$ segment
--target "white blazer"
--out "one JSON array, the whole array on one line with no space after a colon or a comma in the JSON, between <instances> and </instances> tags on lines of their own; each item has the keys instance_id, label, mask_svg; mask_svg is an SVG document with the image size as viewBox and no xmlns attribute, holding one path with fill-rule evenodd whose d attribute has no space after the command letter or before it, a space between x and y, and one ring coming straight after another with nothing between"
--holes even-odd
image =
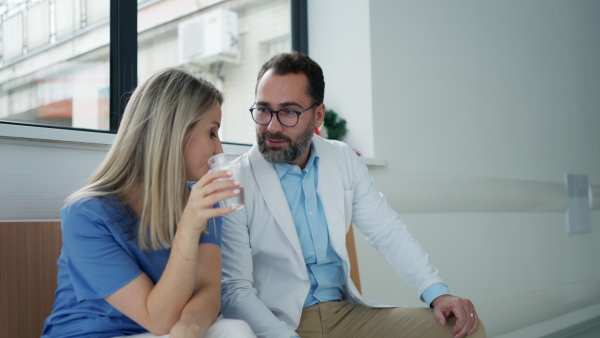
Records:
<instances>
[{"instance_id":1,"label":"white blazer","mask_svg":"<svg viewBox=\"0 0 600 338\"><path fill-rule=\"evenodd\" d=\"M276 171L260 154L255 144L248 153L244 155L241 182L245 192L245 208L228 215L223 218L222 243L223 271L221 311L225 317L242 319L248 322L258 337L293 337L299 323L304 303L310 288L310 283L295 225ZM366 167L351 148L342 142L327 140L315 135L312 141L320 158L318 167L319 183L317 191L325 212L331 245L343 262L345 280L343 300L368 306L383 306L362 298L350 278L351 268L345 243L346 235L351 223L357 226L370 242L385 258L390 265L418 295L433 283L443 283L438 271L430 262L427 255L386 201L385 197L377 191Z\"/></svg>"}]
</instances>

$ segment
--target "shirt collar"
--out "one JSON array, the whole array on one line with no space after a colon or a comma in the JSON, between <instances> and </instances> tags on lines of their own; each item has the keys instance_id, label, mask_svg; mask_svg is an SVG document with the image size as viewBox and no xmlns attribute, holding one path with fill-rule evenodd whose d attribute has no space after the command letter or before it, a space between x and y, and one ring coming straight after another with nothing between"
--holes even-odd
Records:
<instances>
[{"instance_id":1,"label":"shirt collar","mask_svg":"<svg viewBox=\"0 0 600 338\"><path fill-rule=\"evenodd\" d=\"M309 171L314 164L315 168L318 168L319 156L313 141L311 141L310 154L308 159L307 164L304 170ZM274 164L273 166L277 173L279 180L294 167L296 167L295 165L287 164Z\"/></svg>"}]
</instances>

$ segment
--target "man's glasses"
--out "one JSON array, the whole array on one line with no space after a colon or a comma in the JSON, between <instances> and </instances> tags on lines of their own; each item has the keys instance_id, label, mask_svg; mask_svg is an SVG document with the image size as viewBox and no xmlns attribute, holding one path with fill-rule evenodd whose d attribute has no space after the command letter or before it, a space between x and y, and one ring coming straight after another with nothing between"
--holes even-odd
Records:
<instances>
[{"instance_id":1,"label":"man's glasses","mask_svg":"<svg viewBox=\"0 0 600 338\"><path fill-rule=\"evenodd\" d=\"M320 104L316 103L311 106L303 111L299 111L288 109L280 110L276 111L265 108L260 108L254 107L249 109L252 117L255 122L260 125L267 125L271 122L273 114L275 114L280 124L286 127L294 127L298 123L300 115L305 112L319 105Z\"/></svg>"}]
</instances>

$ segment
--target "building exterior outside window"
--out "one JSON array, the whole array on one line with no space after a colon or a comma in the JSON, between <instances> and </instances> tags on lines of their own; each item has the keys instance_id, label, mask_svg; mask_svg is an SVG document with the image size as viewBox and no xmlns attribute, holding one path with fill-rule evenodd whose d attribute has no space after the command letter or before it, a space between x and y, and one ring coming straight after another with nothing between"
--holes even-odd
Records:
<instances>
[{"instance_id":1,"label":"building exterior outside window","mask_svg":"<svg viewBox=\"0 0 600 338\"><path fill-rule=\"evenodd\" d=\"M0 0L0 123L36 125L107 132L110 128L109 100L110 76L109 52L110 36L110 0ZM184 68L201 75L222 90L225 96L221 134L222 141L247 144L254 142L254 126L247 110L253 104L256 75L262 63L275 53L291 50L290 0L138 0L138 82L143 80L159 69L166 67Z\"/></svg>"}]
</instances>

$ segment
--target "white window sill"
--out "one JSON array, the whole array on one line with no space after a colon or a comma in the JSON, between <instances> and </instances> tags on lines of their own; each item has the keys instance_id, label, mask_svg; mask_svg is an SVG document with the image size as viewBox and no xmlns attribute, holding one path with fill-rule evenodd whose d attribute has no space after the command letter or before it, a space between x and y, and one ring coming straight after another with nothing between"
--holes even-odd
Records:
<instances>
[{"instance_id":1,"label":"white window sill","mask_svg":"<svg viewBox=\"0 0 600 338\"><path fill-rule=\"evenodd\" d=\"M387 161L384 159L378 158L362 157L363 156L359 157L362 161L365 164L369 167L386 167L387 165Z\"/></svg>"},{"instance_id":2,"label":"white window sill","mask_svg":"<svg viewBox=\"0 0 600 338\"><path fill-rule=\"evenodd\" d=\"M115 138L115 134L100 132L73 130L51 128L32 126L25 126L6 124L0 124L0 138L17 140L32 141L39 141L57 143L70 143L94 145L111 145Z\"/></svg>"},{"instance_id":3,"label":"white window sill","mask_svg":"<svg viewBox=\"0 0 600 338\"><path fill-rule=\"evenodd\" d=\"M89 131L73 130L31 126L25 126L6 124L0 123L0 139L5 139L14 140L11 142L28 141L34 141L43 142L47 144L75 144L79 145L104 146L107 148L114 142L115 134L110 133ZM360 158L368 167L384 167L388 165L386 159L365 157ZM231 144L224 142L225 151L229 151L245 153L252 145Z\"/></svg>"}]
</instances>

